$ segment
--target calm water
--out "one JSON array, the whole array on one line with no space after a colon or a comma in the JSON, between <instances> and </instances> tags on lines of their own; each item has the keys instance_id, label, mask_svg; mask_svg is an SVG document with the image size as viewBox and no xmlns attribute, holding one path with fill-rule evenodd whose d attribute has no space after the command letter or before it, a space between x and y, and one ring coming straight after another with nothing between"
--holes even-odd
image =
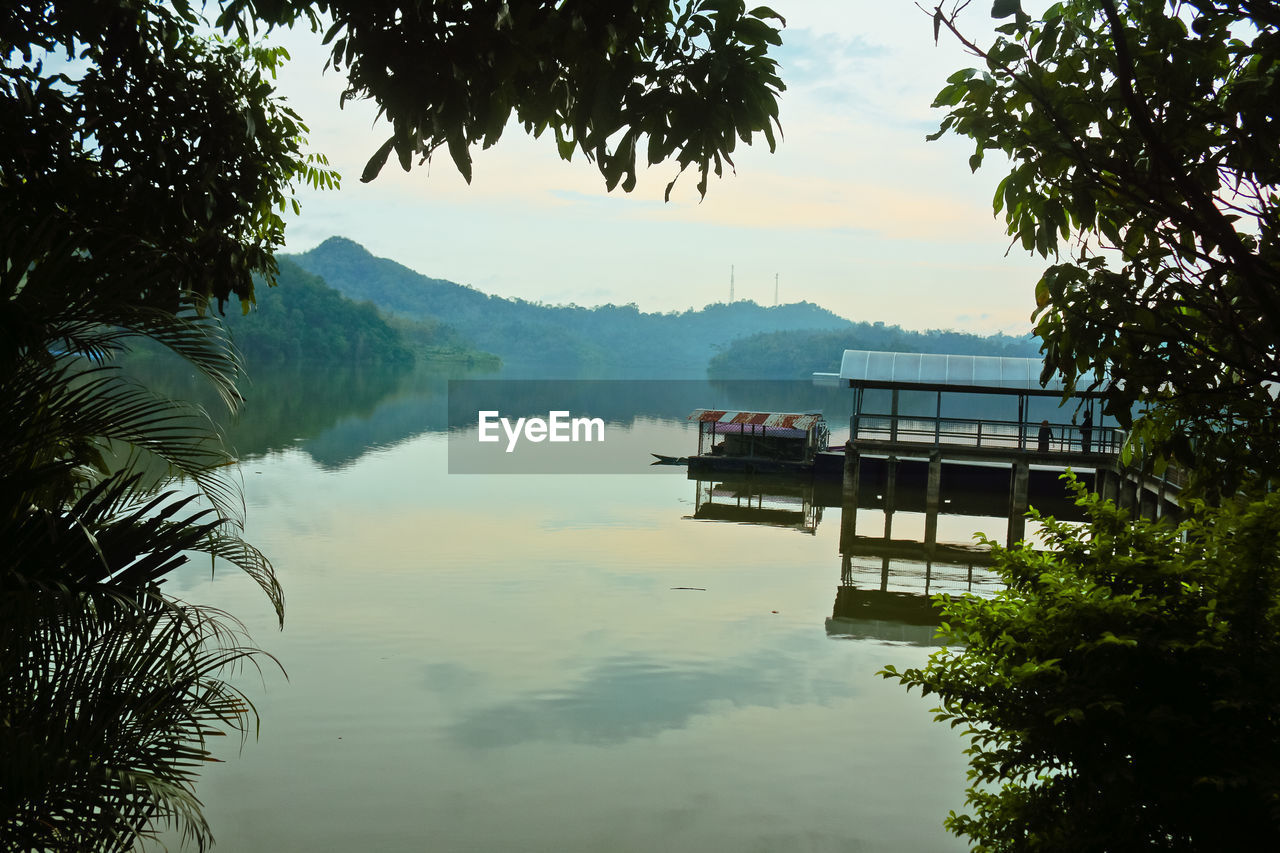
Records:
<instances>
[{"instance_id":1,"label":"calm water","mask_svg":"<svg viewBox=\"0 0 1280 853\"><path fill-rule=\"evenodd\" d=\"M242 676L262 716L261 735L242 750L229 741L198 786L221 850L258 851L932 851L965 849L940 827L944 814L963 805L965 764L959 735L931 720L929 701L875 675L884 665L920 665L930 652L918 628L831 620L841 574L840 507L814 510L795 528L694 519L704 493L676 467L648 475L449 475L445 434L437 424L443 386L435 379L406 383L277 439L256 440L241 467L249 519L247 537L272 557L287 594L286 628L278 633L261 593L231 571L210 577L207 564L189 566L172 581L172 592L239 615L289 673ZM697 437L677 418L645 417L622 429L638 448L636 471L645 470L645 451L689 453ZM939 541L966 543L978 527L1000 532L1000 520L947 515L939 523ZM893 538L921 537L924 517L899 511L893 519ZM877 534L884 512L862 509L857 531ZM856 556L853 570L879 576L881 559ZM903 563L892 570L908 580L924 567Z\"/></svg>"}]
</instances>

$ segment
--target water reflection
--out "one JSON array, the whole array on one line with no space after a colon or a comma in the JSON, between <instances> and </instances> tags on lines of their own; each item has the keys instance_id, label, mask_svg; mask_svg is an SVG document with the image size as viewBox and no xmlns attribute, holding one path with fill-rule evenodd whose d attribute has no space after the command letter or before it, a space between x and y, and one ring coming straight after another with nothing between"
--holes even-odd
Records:
<instances>
[{"instance_id":1,"label":"water reflection","mask_svg":"<svg viewBox=\"0 0 1280 853\"><path fill-rule=\"evenodd\" d=\"M932 474L926 461L890 458L863 460L856 483L843 485L840 539L840 579L831 616L825 623L830 636L900 641L916 645L940 645L933 632L942 617L931 596L940 593L991 596L1000 588L999 578L993 573L991 550L983 544L939 540L939 519L949 515L998 518L1011 533L1022 528L1021 517L1012 515L1010 469L998 466L944 465ZM1079 510L1068 499L1056 471L1035 471L1030 478L1033 504L1063 518L1080 518ZM919 536L894 536L894 519L898 513L924 514ZM860 514L874 507L882 511L883 527L875 533L858 532Z\"/></svg>"},{"instance_id":2,"label":"water reflection","mask_svg":"<svg viewBox=\"0 0 1280 853\"><path fill-rule=\"evenodd\" d=\"M572 685L549 692L522 694L509 702L475 709L449 728L448 734L457 744L473 749L500 749L537 740L602 745L658 736L663 732L684 729L695 718L713 711L723 714L726 708L779 708L800 694L821 705L851 695L857 688L846 679L817 678L788 664L791 657L778 650L762 654L754 651L734 659L699 664L654 657L616 656L600 661Z\"/></svg>"},{"instance_id":3,"label":"water reflection","mask_svg":"<svg viewBox=\"0 0 1280 853\"><path fill-rule=\"evenodd\" d=\"M815 535L823 513L823 506L818 503L813 479L779 476L774 478L744 477L725 479L695 480L694 514L685 518L708 521L722 521L788 528Z\"/></svg>"},{"instance_id":4,"label":"water reflection","mask_svg":"<svg viewBox=\"0 0 1280 853\"><path fill-rule=\"evenodd\" d=\"M285 632L275 633L251 591L199 565L172 578L179 595L222 606L249 620L255 635L289 669L289 681L245 685L263 712L263 738L240 753L231 745L200 783L222 849L259 853L287 850L554 850L558 851L855 850L933 851L962 849L940 826L946 811L962 806L965 763L957 733L931 723L928 702L874 675L884 665L919 666L924 650L905 642L832 642L819 623L830 611L840 524L832 523L840 492L819 484L780 496L809 502L813 530L795 531L766 524L695 523L697 485L676 468L652 476L448 476L444 435L428 432L335 469L319 465L303 444L256 460L245 487L253 539L274 559L290 598ZM679 447L688 438L682 418L649 425L655 446ZM912 528L907 513L897 514L895 537Z\"/></svg>"},{"instance_id":5,"label":"water reflection","mask_svg":"<svg viewBox=\"0 0 1280 853\"><path fill-rule=\"evenodd\" d=\"M840 483L794 475L744 476L706 479L690 474L695 489L694 512L687 519L789 529L816 536L825 508L840 508L839 579L831 614L824 622L828 636L904 643L920 646L938 645L933 633L941 617L931 598L936 593L991 595L1000 588L989 548L972 540L979 528L994 535L1010 524L1009 468L956 466L947 471L932 500L927 493L927 467L924 461L871 458L862 461L858 490L845 490ZM1034 504L1065 520L1081 517L1053 470L1033 471L1031 491ZM997 519L993 526L982 519Z\"/></svg>"},{"instance_id":6,"label":"water reflection","mask_svg":"<svg viewBox=\"0 0 1280 853\"><path fill-rule=\"evenodd\" d=\"M238 414L230 414L207 381L185 364L159 356L126 364L130 373L149 386L178 399L192 401L204 407L222 430L227 443L240 460L248 460L298 447L327 470L339 470L371 452L395 446L426 432L447 430L447 389L450 378L473 375L465 366L420 367L415 369L369 365L338 365L317 369L293 363L252 369L239 386L245 401Z\"/></svg>"}]
</instances>

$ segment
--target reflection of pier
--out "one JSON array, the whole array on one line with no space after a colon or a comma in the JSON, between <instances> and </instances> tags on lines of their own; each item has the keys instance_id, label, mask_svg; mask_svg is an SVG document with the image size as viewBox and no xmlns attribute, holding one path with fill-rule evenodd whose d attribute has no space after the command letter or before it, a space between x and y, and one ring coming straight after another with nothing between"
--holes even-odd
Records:
<instances>
[{"instance_id":1,"label":"reflection of pier","mask_svg":"<svg viewBox=\"0 0 1280 853\"><path fill-rule=\"evenodd\" d=\"M850 502L842 508L840 539L841 575L831 618L826 621L827 633L834 636L861 637L929 645L940 616L930 597L938 592L992 594L1000 584L988 567L993 563L989 548L980 545L937 542L938 517L957 505L953 502L926 502L924 540L894 538L893 530L898 494L892 465L886 469L886 480L864 484L885 512L881 536L857 535L857 522L859 504ZM963 514L1002 515L1000 511L961 501ZM919 504L919 494L912 494L911 505Z\"/></svg>"},{"instance_id":2,"label":"reflection of pier","mask_svg":"<svg viewBox=\"0 0 1280 853\"><path fill-rule=\"evenodd\" d=\"M734 479L714 480L696 480L694 519L784 527L814 534L822 516L822 507L815 502L814 485L810 478L753 476Z\"/></svg>"}]
</instances>

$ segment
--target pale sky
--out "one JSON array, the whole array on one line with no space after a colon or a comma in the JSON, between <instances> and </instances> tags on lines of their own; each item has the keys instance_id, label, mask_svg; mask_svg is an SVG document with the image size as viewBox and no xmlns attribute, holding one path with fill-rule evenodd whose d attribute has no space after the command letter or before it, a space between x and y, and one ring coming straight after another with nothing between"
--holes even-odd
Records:
<instances>
[{"instance_id":1,"label":"pale sky","mask_svg":"<svg viewBox=\"0 0 1280 853\"><path fill-rule=\"evenodd\" d=\"M955 137L926 142L943 114L928 106L951 72L975 64L946 33L935 48L930 17L906 0L778 0L770 5L788 20L777 56L787 88L780 103L784 138L773 155L763 140L736 153L737 172L711 182L706 199L699 204L692 171L683 176L668 204L661 196L676 167L670 164L651 167L632 193L608 192L593 163L560 161L550 135L534 141L513 125L494 149L475 152L473 183L468 187L443 151L430 166L403 173L393 157L375 183L360 184L362 166L389 133L365 103L336 107L343 78L322 71L325 55L316 35L300 33L277 39L288 46L294 60L279 78L280 90L310 126L312 148L325 153L344 179L340 192L302 193L303 215L289 220L287 252L305 251L332 235L342 235L428 276L447 279L503 296L582 305L635 302L645 311L681 310L727 300L732 266L736 297L772 305L776 273L782 302L809 300L851 319L988 333L1029 331L1034 285L1045 263L1013 247L990 203L1003 171L997 157L973 175L966 164L973 144ZM989 6L979 1L965 13L966 30L987 42Z\"/></svg>"}]
</instances>

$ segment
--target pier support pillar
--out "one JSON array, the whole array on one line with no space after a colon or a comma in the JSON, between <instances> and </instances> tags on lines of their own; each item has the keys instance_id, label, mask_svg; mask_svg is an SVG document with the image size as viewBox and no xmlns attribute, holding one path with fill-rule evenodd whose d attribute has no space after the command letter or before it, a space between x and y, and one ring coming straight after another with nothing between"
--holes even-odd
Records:
<instances>
[{"instance_id":1,"label":"pier support pillar","mask_svg":"<svg viewBox=\"0 0 1280 853\"><path fill-rule=\"evenodd\" d=\"M936 452L930 456L926 496L925 547L926 561L931 563L936 547L938 516L940 508L940 486L942 463L940 453Z\"/></svg>"},{"instance_id":2,"label":"pier support pillar","mask_svg":"<svg viewBox=\"0 0 1280 853\"><path fill-rule=\"evenodd\" d=\"M1102 484L1096 487L1096 491L1103 500L1109 500L1118 504L1120 500L1120 487L1121 477L1117 469L1099 469L1097 475Z\"/></svg>"},{"instance_id":3,"label":"pier support pillar","mask_svg":"<svg viewBox=\"0 0 1280 853\"><path fill-rule=\"evenodd\" d=\"M856 451L852 442L847 442L845 448L845 455L843 471L841 504L842 510L841 525L840 550L843 555L851 552L856 532L856 519L858 507L860 472L860 454Z\"/></svg>"},{"instance_id":4,"label":"pier support pillar","mask_svg":"<svg viewBox=\"0 0 1280 853\"><path fill-rule=\"evenodd\" d=\"M1025 520L1024 515L1028 508L1029 466L1025 460L1017 460L1013 465L1011 477L1011 495L1009 521L1007 537L1007 547L1011 548L1025 537Z\"/></svg>"},{"instance_id":5,"label":"pier support pillar","mask_svg":"<svg viewBox=\"0 0 1280 853\"><path fill-rule=\"evenodd\" d=\"M1157 494L1146 487L1146 477L1142 476L1136 486L1137 492L1136 512L1139 517L1151 521L1157 520Z\"/></svg>"},{"instance_id":6,"label":"pier support pillar","mask_svg":"<svg viewBox=\"0 0 1280 853\"><path fill-rule=\"evenodd\" d=\"M1117 505L1124 508L1130 508L1137 512L1137 502L1139 498L1139 485L1134 481L1130 475L1126 474L1119 478L1118 488Z\"/></svg>"},{"instance_id":7,"label":"pier support pillar","mask_svg":"<svg viewBox=\"0 0 1280 853\"><path fill-rule=\"evenodd\" d=\"M892 522L893 515L896 510L896 477L898 465L898 460L896 456L889 456L886 461L886 481L883 499L883 506L885 515L884 536L887 541L891 538Z\"/></svg>"}]
</instances>

